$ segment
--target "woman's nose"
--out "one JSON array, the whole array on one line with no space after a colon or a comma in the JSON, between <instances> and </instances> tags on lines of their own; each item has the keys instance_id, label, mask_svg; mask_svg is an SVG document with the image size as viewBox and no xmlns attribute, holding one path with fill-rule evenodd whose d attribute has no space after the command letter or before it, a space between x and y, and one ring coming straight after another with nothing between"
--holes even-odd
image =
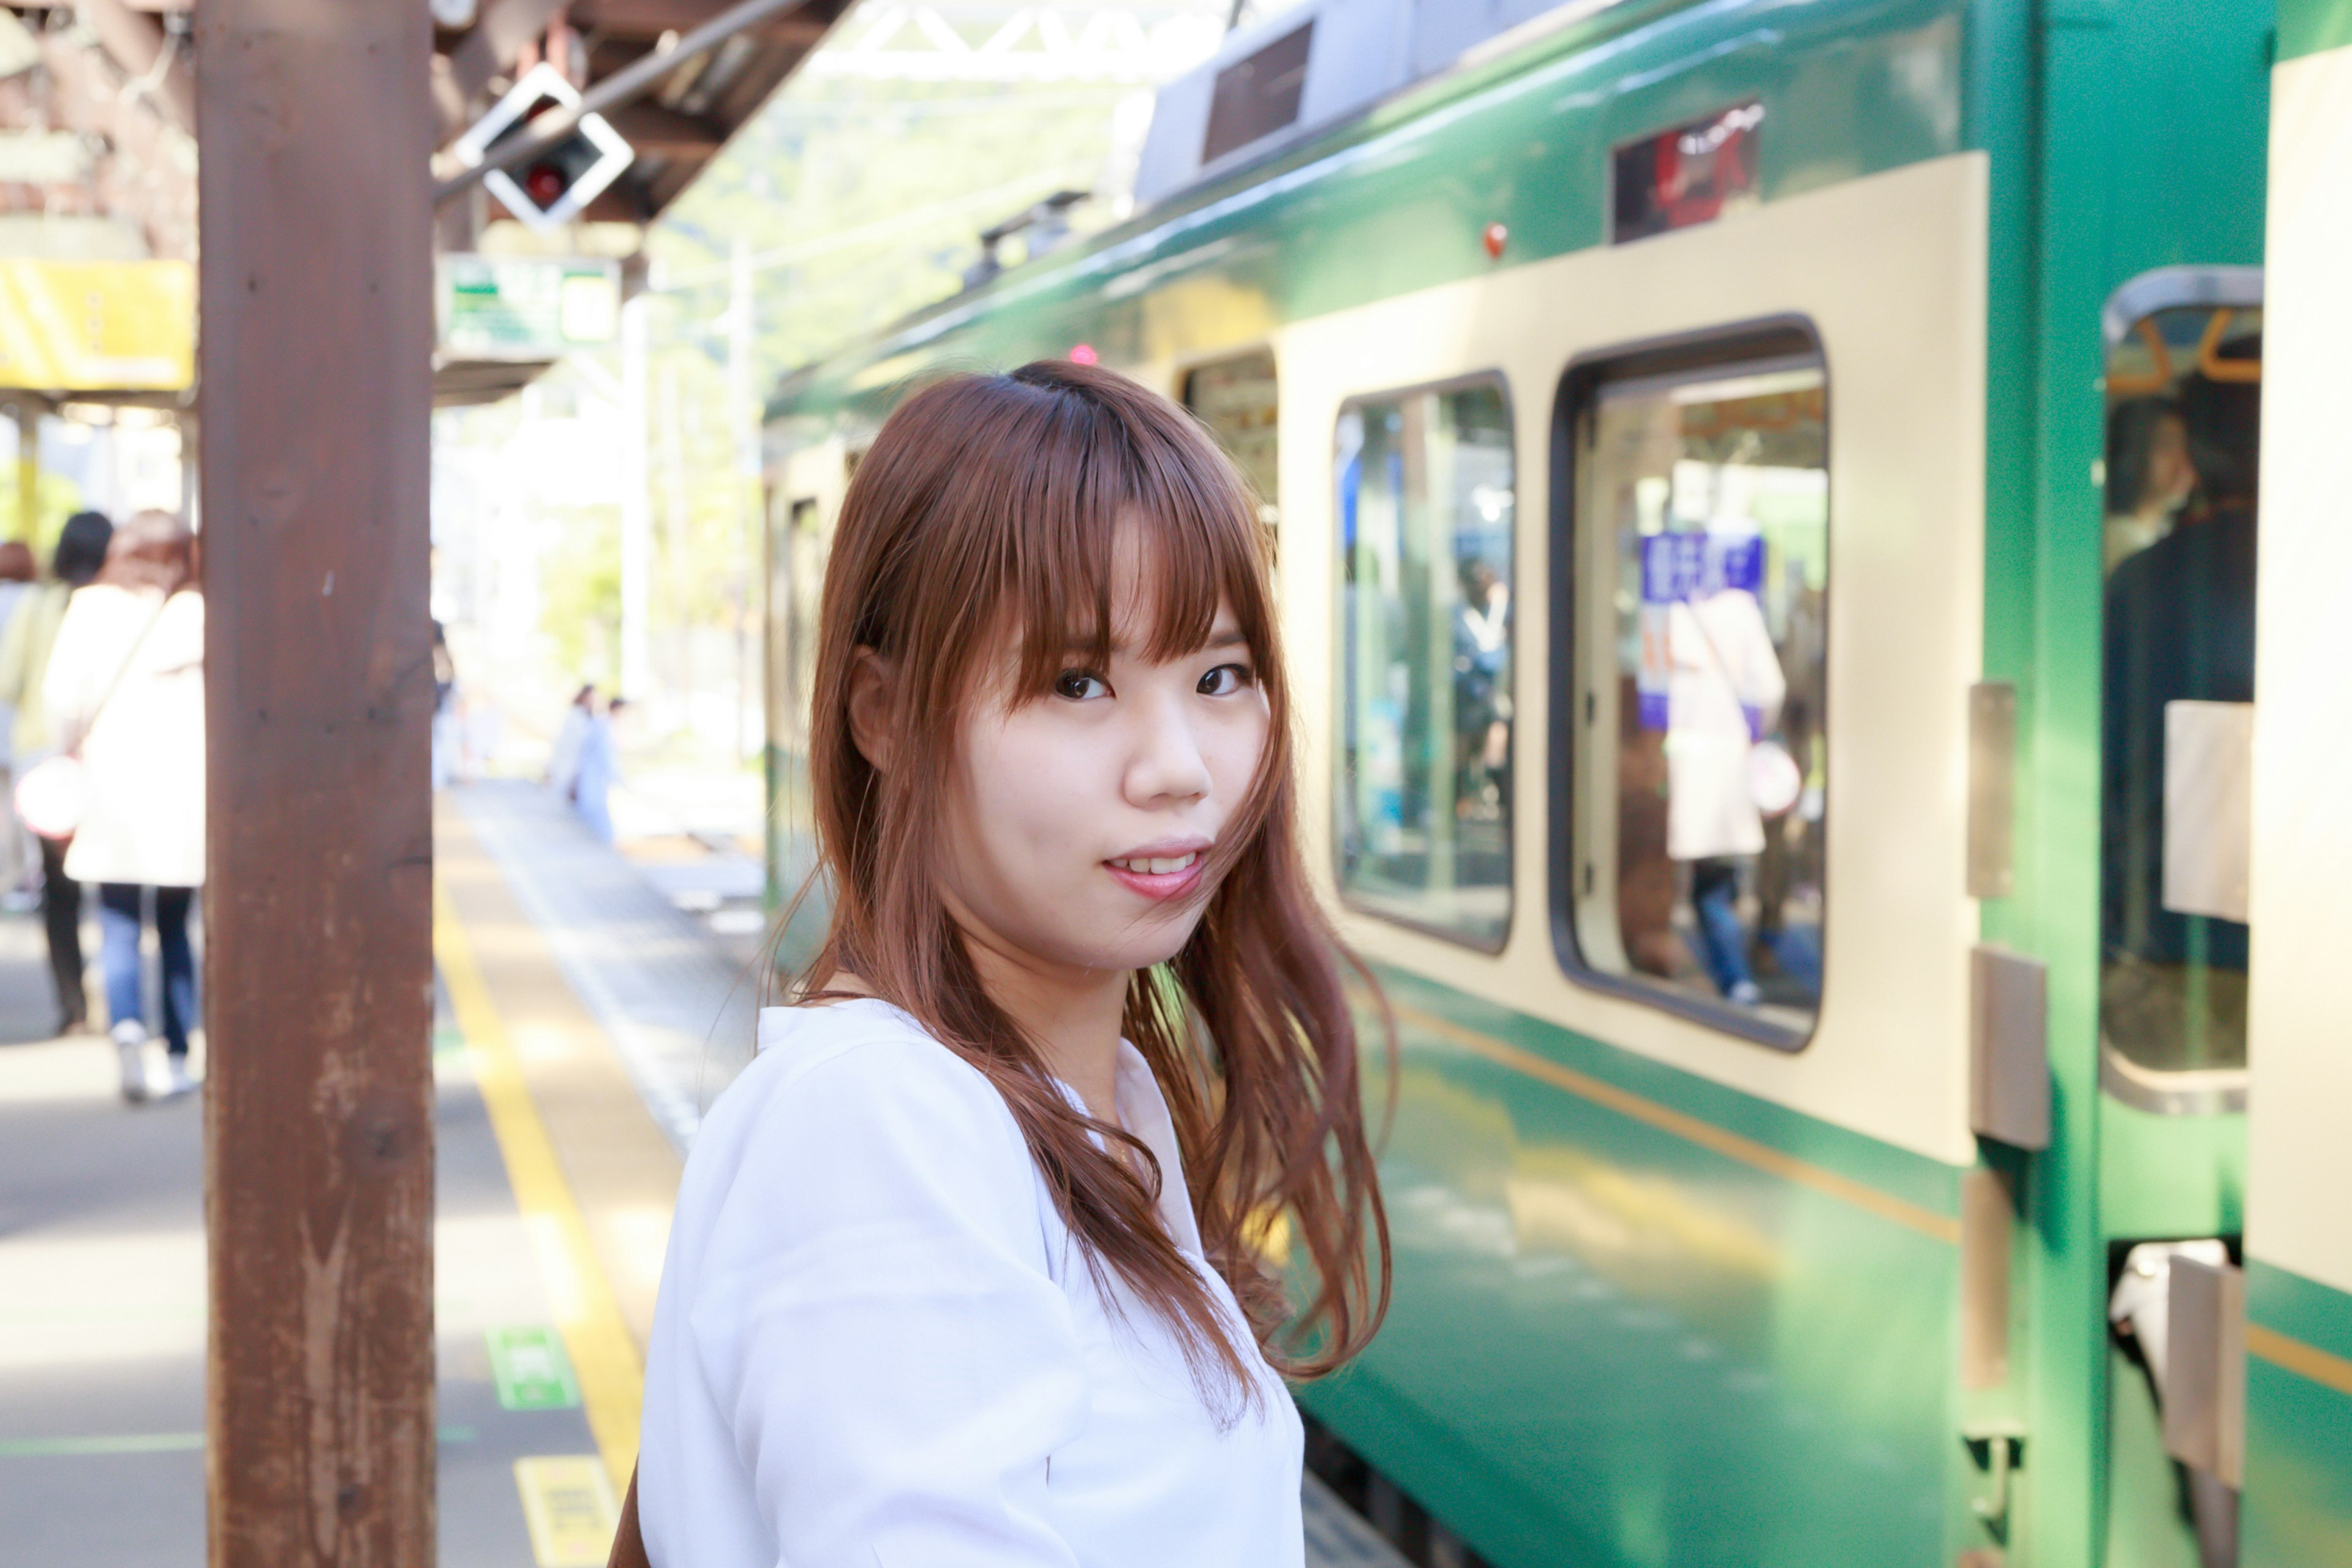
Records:
<instances>
[{"instance_id":1,"label":"woman's nose","mask_svg":"<svg viewBox=\"0 0 2352 1568\"><path fill-rule=\"evenodd\" d=\"M1131 803L1139 805L1200 797L1209 792L1212 782L1206 758L1181 698L1170 694L1140 706L1132 757L1127 771L1126 788Z\"/></svg>"}]
</instances>

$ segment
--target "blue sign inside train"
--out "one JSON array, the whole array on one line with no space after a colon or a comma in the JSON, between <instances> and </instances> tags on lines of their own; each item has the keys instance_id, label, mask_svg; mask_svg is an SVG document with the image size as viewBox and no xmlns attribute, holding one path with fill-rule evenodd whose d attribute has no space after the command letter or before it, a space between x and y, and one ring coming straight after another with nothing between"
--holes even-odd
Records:
<instances>
[{"instance_id":1,"label":"blue sign inside train","mask_svg":"<svg viewBox=\"0 0 2352 1568\"><path fill-rule=\"evenodd\" d=\"M1708 597L1731 588L1760 595L1764 576L1766 547L1762 537L1753 532L1727 533L1689 531L1652 534L1642 541L1643 603L1659 605Z\"/></svg>"}]
</instances>

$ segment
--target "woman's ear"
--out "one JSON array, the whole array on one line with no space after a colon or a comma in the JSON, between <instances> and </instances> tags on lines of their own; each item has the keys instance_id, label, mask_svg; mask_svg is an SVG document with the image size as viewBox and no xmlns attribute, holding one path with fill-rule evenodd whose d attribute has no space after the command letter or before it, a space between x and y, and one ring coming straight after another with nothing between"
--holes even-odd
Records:
<instances>
[{"instance_id":1,"label":"woman's ear","mask_svg":"<svg viewBox=\"0 0 2352 1568\"><path fill-rule=\"evenodd\" d=\"M891 664L871 647L859 647L855 652L849 682L848 714L853 739L858 752L877 773L888 772L895 733L892 720L896 693L896 672Z\"/></svg>"}]
</instances>

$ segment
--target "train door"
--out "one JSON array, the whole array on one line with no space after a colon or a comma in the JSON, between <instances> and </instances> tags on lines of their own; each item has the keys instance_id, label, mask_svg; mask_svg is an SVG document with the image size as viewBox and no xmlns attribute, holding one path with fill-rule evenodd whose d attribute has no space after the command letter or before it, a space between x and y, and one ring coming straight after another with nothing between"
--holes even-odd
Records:
<instances>
[{"instance_id":1,"label":"train door","mask_svg":"<svg viewBox=\"0 0 2352 1568\"><path fill-rule=\"evenodd\" d=\"M2221 1435L2243 1461L2242 1563L2253 1568L2344 1562L2352 1554L2352 1063L2345 960L2352 936L2352 300L2343 262L2352 247L2352 17L2341 6L2285 0L2280 7L2272 103L2266 265L2270 288L2263 391L2263 521L2257 647L2263 687L2252 740L2251 915L2258 932L2249 975L2250 1149L2241 1346L2225 1315L2220 1353Z\"/></svg>"},{"instance_id":2,"label":"train door","mask_svg":"<svg viewBox=\"0 0 2352 1568\"><path fill-rule=\"evenodd\" d=\"M2200 1312L2188 1302L2233 1289L2242 1233L2248 1057L2249 797L2255 694L2255 567L2263 362L2262 273L2252 268L2168 267L2132 279L2107 304L2103 501L2097 1031L2103 1233L2110 1254L2107 1563L2146 1568L2215 1568L2235 1562L2239 1471L2234 1457L2194 1438L2186 1410L2210 1398Z\"/></svg>"}]
</instances>

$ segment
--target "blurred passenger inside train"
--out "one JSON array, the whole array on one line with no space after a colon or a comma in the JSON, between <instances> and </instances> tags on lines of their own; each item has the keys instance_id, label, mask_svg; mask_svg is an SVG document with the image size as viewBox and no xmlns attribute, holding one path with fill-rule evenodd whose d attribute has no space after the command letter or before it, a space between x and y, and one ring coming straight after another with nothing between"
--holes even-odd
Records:
<instances>
[{"instance_id":1,"label":"blurred passenger inside train","mask_svg":"<svg viewBox=\"0 0 2352 1568\"><path fill-rule=\"evenodd\" d=\"M1687 867L1697 957L1722 998L1750 1006L1762 999L1749 961L1750 933L1740 914L1743 872L1767 847L1757 772L1764 756L1759 743L1776 725L1788 687L1758 596L1745 586L1728 586L1673 604L1669 618L1672 668L1664 751L1668 784L1667 854Z\"/></svg>"},{"instance_id":2,"label":"blurred passenger inside train","mask_svg":"<svg viewBox=\"0 0 2352 1568\"><path fill-rule=\"evenodd\" d=\"M1460 594L1454 609L1454 711L1460 773L1456 794L1458 813L1499 819L1509 806L1510 671L1510 590L1498 571L1483 558L1472 558L1459 568Z\"/></svg>"},{"instance_id":3,"label":"blurred passenger inside train","mask_svg":"<svg viewBox=\"0 0 2352 1568\"><path fill-rule=\"evenodd\" d=\"M1246 483L1189 415L1109 371L1059 362L933 384L890 416L848 485L824 590L811 712L813 816L830 905L826 939L786 1005L761 1014L759 1054L703 1121L683 1179L647 1360L638 1498L652 1562L719 1568L792 1563L1118 1563L1123 1568L1300 1568L1302 1425L1283 1379L1330 1372L1366 1342L1384 1309L1387 1252L1342 956L1301 861L1289 700L1257 507ZM1310 1289L1293 1298L1266 1258L1265 1215Z\"/></svg>"},{"instance_id":4,"label":"blurred passenger inside train","mask_svg":"<svg viewBox=\"0 0 2352 1568\"><path fill-rule=\"evenodd\" d=\"M198 1023L195 964L187 928L192 907L205 879L205 769L204 657L205 612L195 535L173 513L151 509L135 514L114 531L97 579L73 594L55 638L42 688L58 745L80 761L84 800L62 868L68 878L99 885L105 991L126 1100L186 1094L196 1087L188 1067L190 1035ZM152 1072L141 952L144 906L151 902L161 960L161 1022L165 1046L160 1081Z\"/></svg>"},{"instance_id":5,"label":"blurred passenger inside train","mask_svg":"<svg viewBox=\"0 0 2352 1568\"><path fill-rule=\"evenodd\" d=\"M2179 405L2168 397L2144 395L2119 402L2108 416L2105 464L2106 511L2104 531L2104 566L2111 574L2121 562L2171 532L2177 517L2199 489L2199 474L2190 454L2188 426Z\"/></svg>"},{"instance_id":6,"label":"blurred passenger inside train","mask_svg":"<svg viewBox=\"0 0 2352 1568\"><path fill-rule=\"evenodd\" d=\"M114 525L103 513L85 510L67 519L52 554L50 579L38 584L0 631L0 699L13 706L14 721L10 731L12 789L58 748L43 693L53 647L74 591L92 582L105 563ZM84 959L80 937L81 889L64 868L67 840L33 832L40 859L40 904L58 1009L57 1033L62 1037L89 1027Z\"/></svg>"},{"instance_id":7,"label":"blurred passenger inside train","mask_svg":"<svg viewBox=\"0 0 2352 1568\"><path fill-rule=\"evenodd\" d=\"M2242 887L2205 887L2188 868L2243 861L2204 843L2175 844L2173 876L2167 878L2169 837L2215 833L2210 790L2198 786L2221 770L2242 771L2255 689L2255 597L2261 385L2254 378L2220 379L2199 372L2184 381L2179 404L2200 493L2171 531L2118 564L2106 587L2103 768L2103 1017L2110 1037L2124 1037L2140 1061L2173 1068L2243 1065L2249 928L2243 921ZM2221 362L2259 369L2260 336L2252 333L2224 347Z\"/></svg>"}]
</instances>

